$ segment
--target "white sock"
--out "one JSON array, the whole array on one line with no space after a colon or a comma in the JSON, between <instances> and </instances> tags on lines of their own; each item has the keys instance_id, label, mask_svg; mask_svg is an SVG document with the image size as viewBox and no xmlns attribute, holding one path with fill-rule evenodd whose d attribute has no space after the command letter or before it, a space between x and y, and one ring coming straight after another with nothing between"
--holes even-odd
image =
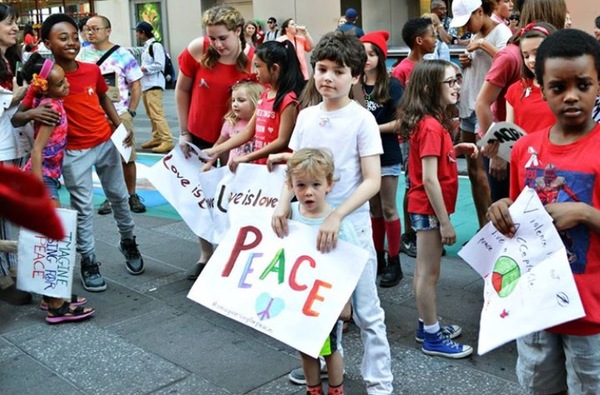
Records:
<instances>
[{"instance_id":1,"label":"white sock","mask_svg":"<svg viewBox=\"0 0 600 395\"><path fill-rule=\"evenodd\" d=\"M437 333L440 329L439 321L434 324L432 325L424 325L424 331L431 334Z\"/></svg>"}]
</instances>

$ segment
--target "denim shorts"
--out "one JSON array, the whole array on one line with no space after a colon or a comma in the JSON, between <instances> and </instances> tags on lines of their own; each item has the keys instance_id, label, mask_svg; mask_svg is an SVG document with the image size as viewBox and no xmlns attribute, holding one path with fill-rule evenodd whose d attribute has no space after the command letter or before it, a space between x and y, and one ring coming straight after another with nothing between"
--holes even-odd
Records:
<instances>
[{"instance_id":1,"label":"denim shorts","mask_svg":"<svg viewBox=\"0 0 600 395\"><path fill-rule=\"evenodd\" d=\"M554 393L568 389L570 395L585 394L600 394L600 334L587 336L562 335L544 331L539 331L522 337L517 340L518 357L516 370L519 382L527 393Z\"/></svg>"},{"instance_id":2,"label":"denim shorts","mask_svg":"<svg viewBox=\"0 0 600 395\"><path fill-rule=\"evenodd\" d=\"M381 169L381 176L384 177L389 176L393 176L398 177L401 173L401 165L399 164L394 164L396 165L386 166L382 166Z\"/></svg>"},{"instance_id":3,"label":"denim shorts","mask_svg":"<svg viewBox=\"0 0 600 395\"><path fill-rule=\"evenodd\" d=\"M409 214L411 219L412 225L413 230L417 231L421 231L439 229L439 222L438 218L434 215L416 214Z\"/></svg>"},{"instance_id":4,"label":"denim shorts","mask_svg":"<svg viewBox=\"0 0 600 395\"><path fill-rule=\"evenodd\" d=\"M474 134L477 133L478 127L479 127L477 119L476 112L472 111L470 115L466 118L461 118L460 121L460 129L466 132L469 132Z\"/></svg>"},{"instance_id":5,"label":"denim shorts","mask_svg":"<svg viewBox=\"0 0 600 395\"><path fill-rule=\"evenodd\" d=\"M58 190L60 186L60 182L56 179L47 176L43 176L43 181L50 196L53 200L59 200L59 197Z\"/></svg>"}]
</instances>

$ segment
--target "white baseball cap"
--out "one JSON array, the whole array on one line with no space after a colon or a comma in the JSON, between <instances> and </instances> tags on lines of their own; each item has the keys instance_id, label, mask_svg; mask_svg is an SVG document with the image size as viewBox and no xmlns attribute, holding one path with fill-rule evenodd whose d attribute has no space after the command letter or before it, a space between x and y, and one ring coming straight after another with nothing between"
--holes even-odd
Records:
<instances>
[{"instance_id":1,"label":"white baseball cap","mask_svg":"<svg viewBox=\"0 0 600 395\"><path fill-rule=\"evenodd\" d=\"M453 19L450 24L450 27L461 27L467 24L472 13L472 12L482 6L482 0L454 0L452 6Z\"/></svg>"}]
</instances>

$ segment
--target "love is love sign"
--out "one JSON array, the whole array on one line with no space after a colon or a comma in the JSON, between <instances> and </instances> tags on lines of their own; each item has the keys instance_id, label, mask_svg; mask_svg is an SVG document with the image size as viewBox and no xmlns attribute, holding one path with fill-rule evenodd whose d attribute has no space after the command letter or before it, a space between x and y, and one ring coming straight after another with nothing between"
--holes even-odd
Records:
<instances>
[{"instance_id":1,"label":"love is love sign","mask_svg":"<svg viewBox=\"0 0 600 395\"><path fill-rule=\"evenodd\" d=\"M368 259L368 253L360 248L339 240L337 247L330 253L322 254L316 248L317 229L289 220L289 235L281 240L272 230L269 218L256 218L250 223L233 227L227 232L210 260L188 294L188 298L216 312L253 328L313 357L317 357L340 314L355 288Z\"/></svg>"}]
</instances>

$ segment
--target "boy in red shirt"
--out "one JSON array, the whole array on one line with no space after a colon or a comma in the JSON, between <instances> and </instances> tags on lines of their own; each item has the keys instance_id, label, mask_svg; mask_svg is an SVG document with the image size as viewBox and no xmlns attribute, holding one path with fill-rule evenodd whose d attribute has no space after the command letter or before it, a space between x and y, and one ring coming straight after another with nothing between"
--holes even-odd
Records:
<instances>
[{"instance_id":1,"label":"boy in red shirt","mask_svg":"<svg viewBox=\"0 0 600 395\"><path fill-rule=\"evenodd\" d=\"M600 354L594 351L600 348L600 236L600 159L597 154L600 150L600 126L591 117L596 97L600 90L600 44L587 33L574 29L566 29L549 35L537 50L535 73L545 99L556 118L556 123L550 127L523 137L514 145L511 156L510 196L493 204L488 211L488 217L499 231L512 238L518 232L507 210L525 186L535 189L564 241L571 268L586 314L583 318L525 336L517 340L518 351L517 372L520 383L529 393L576 394L600 394Z\"/></svg>"},{"instance_id":2,"label":"boy in red shirt","mask_svg":"<svg viewBox=\"0 0 600 395\"><path fill-rule=\"evenodd\" d=\"M106 94L108 88L100 72L99 67L94 64L76 62L75 58L79 52L80 46L77 26L74 20L66 14L53 14L44 21L41 28L41 36L45 45L52 53L56 62L63 68L70 85L69 95L64 98L64 106L66 111L68 124L67 149L63 164L63 179L69 193L71 204L78 213L77 236L77 250L81 255L81 278L84 289L91 292L102 292L108 287L99 271L99 264L95 256L93 229L93 191L92 168L95 168L105 193L113 208L113 214L121 235L119 247L126 259L126 268L132 275L140 275L144 270L144 264L133 234L134 222L129 208L128 195L121 167L120 155L110 139L113 130L106 117L115 125L120 125L120 119L110 99ZM54 125L59 117L49 108L41 106L31 109L34 95L29 91L11 122L17 125L21 125L33 120ZM123 141L123 145L131 145L131 134Z\"/></svg>"}]
</instances>

